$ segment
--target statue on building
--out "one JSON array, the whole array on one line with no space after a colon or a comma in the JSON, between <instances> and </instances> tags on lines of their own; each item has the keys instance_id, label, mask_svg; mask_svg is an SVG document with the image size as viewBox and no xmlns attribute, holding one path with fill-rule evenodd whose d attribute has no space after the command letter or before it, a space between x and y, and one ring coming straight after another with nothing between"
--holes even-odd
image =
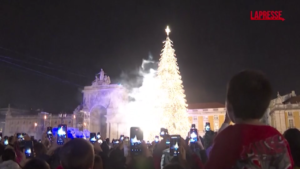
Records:
<instances>
[{"instance_id":1,"label":"statue on building","mask_svg":"<svg viewBox=\"0 0 300 169\"><path fill-rule=\"evenodd\" d=\"M291 97L296 97L296 95L295 91L292 91L291 93Z\"/></svg>"},{"instance_id":2,"label":"statue on building","mask_svg":"<svg viewBox=\"0 0 300 169\"><path fill-rule=\"evenodd\" d=\"M109 85L111 83L110 78L109 76L104 73L103 69L101 69L101 70L97 75L96 73L95 79L92 83L93 86L102 85Z\"/></svg>"},{"instance_id":3,"label":"statue on building","mask_svg":"<svg viewBox=\"0 0 300 169\"><path fill-rule=\"evenodd\" d=\"M107 84L110 84L111 82L110 78L111 77L107 76Z\"/></svg>"},{"instance_id":4,"label":"statue on building","mask_svg":"<svg viewBox=\"0 0 300 169\"><path fill-rule=\"evenodd\" d=\"M92 83L93 86L97 85L99 80L97 76L96 74L95 79Z\"/></svg>"},{"instance_id":5,"label":"statue on building","mask_svg":"<svg viewBox=\"0 0 300 169\"><path fill-rule=\"evenodd\" d=\"M104 82L108 81L107 80L107 75L104 75Z\"/></svg>"},{"instance_id":6,"label":"statue on building","mask_svg":"<svg viewBox=\"0 0 300 169\"><path fill-rule=\"evenodd\" d=\"M102 68L99 74L99 78L101 82L102 81L104 80L104 72Z\"/></svg>"},{"instance_id":7,"label":"statue on building","mask_svg":"<svg viewBox=\"0 0 300 169\"><path fill-rule=\"evenodd\" d=\"M111 83L110 78L109 76L105 75L104 82L104 84L109 85Z\"/></svg>"}]
</instances>

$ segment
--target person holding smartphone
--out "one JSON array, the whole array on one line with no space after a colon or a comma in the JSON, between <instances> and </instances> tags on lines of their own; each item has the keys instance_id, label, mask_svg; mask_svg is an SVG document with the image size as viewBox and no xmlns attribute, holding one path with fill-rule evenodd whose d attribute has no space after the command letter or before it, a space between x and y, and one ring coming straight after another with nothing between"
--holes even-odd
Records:
<instances>
[{"instance_id":1,"label":"person holding smartphone","mask_svg":"<svg viewBox=\"0 0 300 169\"><path fill-rule=\"evenodd\" d=\"M205 130L205 135L203 136L203 140L205 149L206 149L212 145L213 144L213 140L216 133L210 129L210 125L211 124L207 123L205 128L206 132Z\"/></svg>"}]
</instances>

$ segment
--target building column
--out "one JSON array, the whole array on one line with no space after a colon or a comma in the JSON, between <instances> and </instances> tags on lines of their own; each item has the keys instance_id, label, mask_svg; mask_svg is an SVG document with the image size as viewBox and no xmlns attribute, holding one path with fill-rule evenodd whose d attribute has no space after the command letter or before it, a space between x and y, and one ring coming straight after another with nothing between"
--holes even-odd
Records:
<instances>
[{"instance_id":1,"label":"building column","mask_svg":"<svg viewBox=\"0 0 300 169\"><path fill-rule=\"evenodd\" d=\"M117 123L113 122L112 124L111 122L111 139L117 139L117 130L118 126Z\"/></svg>"},{"instance_id":2,"label":"building column","mask_svg":"<svg viewBox=\"0 0 300 169\"><path fill-rule=\"evenodd\" d=\"M106 125L106 138L104 138L102 139L110 138L110 132L109 134L110 130L110 124L107 120Z\"/></svg>"},{"instance_id":3,"label":"building column","mask_svg":"<svg viewBox=\"0 0 300 169\"><path fill-rule=\"evenodd\" d=\"M281 125L280 116L280 112L276 111L275 110L273 117L274 117L275 125L274 127L279 131L280 131L280 123Z\"/></svg>"},{"instance_id":4,"label":"building column","mask_svg":"<svg viewBox=\"0 0 300 169\"><path fill-rule=\"evenodd\" d=\"M287 126L286 127L285 112L284 111L280 111L279 115L280 125L279 131L282 133L286 130Z\"/></svg>"},{"instance_id":5,"label":"building column","mask_svg":"<svg viewBox=\"0 0 300 169\"><path fill-rule=\"evenodd\" d=\"M269 113L268 111L268 122L269 124L268 125L272 126L272 118L270 114Z\"/></svg>"}]
</instances>

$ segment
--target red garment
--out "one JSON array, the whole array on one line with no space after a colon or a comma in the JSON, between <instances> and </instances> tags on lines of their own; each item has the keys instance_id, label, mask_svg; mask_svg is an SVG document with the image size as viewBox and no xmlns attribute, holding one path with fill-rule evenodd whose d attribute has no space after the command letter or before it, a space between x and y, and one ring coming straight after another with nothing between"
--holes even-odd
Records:
<instances>
[{"instance_id":1,"label":"red garment","mask_svg":"<svg viewBox=\"0 0 300 169\"><path fill-rule=\"evenodd\" d=\"M16 148L15 150L16 156L16 161L19 165L22 160L22 153L23 152L19 151L20 150Z\"/></svg>"},{"instance_id":2,"label":"red garment","mask_svg":"<svg viewBox=\"0 0 300 169\"><path fill-rule=\"evenodd\" d=\"M294 163L291 154L289 146L287 142L283 137L275 128L268 126L264 126L244 124L236 124L226 128L216 136L213 147L210 153L207 164L205 165L205 169L246 169L259 168L264 169L268 168L289 169L293 169Z\"/></svg>"},{"instance_id":3,"label":"red garment","mask_svg":"<svg viewBox=\"0 0 300 169\"><path fill-rule=\"evenodd\" d=\"M22 160L22 153L18 147L20 146L16 145L12 145L10 144L6 147L9 148L10 148L14 150L16 154L16 162L19 164Z\"/></svg>"},{"instance_id":4,"label":"red garment","mask_svg":"<svg viewBox=\"0 0 300 169\"><path fill-rule=\"evenodd\" d=\"M161 165L160 167L161 159L162 154L156 155L154 153L153 157L154 165L155 169L160 169Z\"/></svg>"},{"instance_id":5,"label":"red garment","mask_svg":"<svg viewBox=\"0 0 300 169\"><path fill-rule=\"evenodd\" d=\"M203 167L203 165L200 158L195 154L194 153L191 157L195 164L195 168L196 167L200 169L204 168Z\"/></svg>"},{"instance_id":6,"label":"red garment","mask_svg":"<svg viewBox=\"0 0 300 169\"><path fill-rule=\"evenodd\" d=\"M63 167L61 166L59 166L55 169L63 169Z\"/></svg>"}]
</instances>

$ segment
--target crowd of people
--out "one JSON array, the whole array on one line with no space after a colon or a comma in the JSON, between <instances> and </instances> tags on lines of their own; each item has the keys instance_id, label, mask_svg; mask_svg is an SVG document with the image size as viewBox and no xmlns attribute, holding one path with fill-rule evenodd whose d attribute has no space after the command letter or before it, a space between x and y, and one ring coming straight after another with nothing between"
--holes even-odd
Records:
<instances>
[{"instance_id":1,"label":"crowd of people","mask_svg":"<svg viewBox=\"0 0 300 169\"><path fill-rule=\"evenodd\" d=\"M34 139L34 157L28 159L15 136L11 136L8 140L9 144L4 146L3 141L0 145L0 169L111 169L232 169L300 169L300 131L295 128L289 129L282 134L274 128L262 123L260 120L264 115L272 97L272 89L269 81L263 73L251 70L247 70L239 73L232 77L228 85L227 90L226 107L227 111L225 120L218 132L207 131L205 135L192 144L189 137L180 138L179 151L178 156L171 156L168 146L166 142L168 136L163 137L159 142L154 142L150 144L142 142L142 151L138 155L131 153L130 142L121 141L117 144L112 144L109 139L103 140L101 144L97 142L91 143L84 139L75 139L69 140L67 137L63 145L58 145L54 136L50 141L45 133L40 143ZM25 140L30 140L29 136L25 136ZM230 125L231 120L235 125Z\"/></svg>"}]
</instances>

